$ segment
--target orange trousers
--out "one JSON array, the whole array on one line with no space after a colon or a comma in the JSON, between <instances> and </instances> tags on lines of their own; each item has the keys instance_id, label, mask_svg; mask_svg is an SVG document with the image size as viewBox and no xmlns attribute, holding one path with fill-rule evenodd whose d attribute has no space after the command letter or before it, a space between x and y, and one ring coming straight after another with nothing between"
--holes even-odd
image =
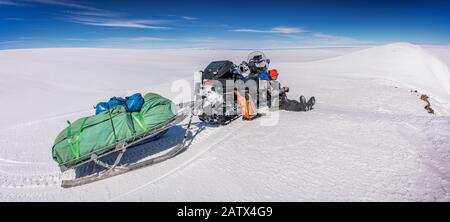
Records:
<instances>
[{"instance_id":1,"label":"orange trousers","mask_svg":"<svg viewBox=\"0 0 450 222\"><path fill-rule=\"evenodd\" d=\"M249 100L246 100L244 96L241 95L239 91L235 90L235 95L236 93L238 103L241 105L243 119L247 120L251 120L257 117L257 108L255 104L253 102L250 96Z\"/></svg>"}]
</instances>

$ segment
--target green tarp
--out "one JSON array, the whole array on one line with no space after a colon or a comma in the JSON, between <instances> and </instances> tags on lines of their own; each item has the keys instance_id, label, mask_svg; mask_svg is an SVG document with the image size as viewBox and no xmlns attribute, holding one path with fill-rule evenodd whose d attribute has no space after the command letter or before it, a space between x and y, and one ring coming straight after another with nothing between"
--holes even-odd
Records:
<instances>
[{"instance_id":1,"label":"green tarp","mask_svg":"<svg viewBox=\"0 0 450 222\"><path fill-rule=\"evenodd\" d=\"M161 125L174 119L175 115L171 110L172 103L170 100L154 93L149 93L144 96L144 103L140 112L126 112L124 107L120 106L112 110L101 113L97 115L81 118L72 123L60 133L55 140L52 150L53 159L60 164L69 167L88 159L94 153L98 155L115 148L117 141L124 141L133 140L137 136L142 135Z\"/></svg>"}]
</instances>

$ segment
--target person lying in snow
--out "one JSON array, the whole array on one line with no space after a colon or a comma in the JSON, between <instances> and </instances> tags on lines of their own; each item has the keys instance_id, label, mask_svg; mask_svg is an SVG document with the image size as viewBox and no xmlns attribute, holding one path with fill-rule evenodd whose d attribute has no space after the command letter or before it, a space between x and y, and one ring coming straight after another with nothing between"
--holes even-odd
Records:
<instances>
[{"instance_id":1,"label":"person lying in snow","mask_svg":"<svg viewBox=\"0 0 450 222\"><path fill-rule=\"evenodd\" d=\"M293 100L287 98L287 94L289 91L289 87L285 86L284 87L279 87L279 105L280 110L293 111L307 111L312 110L315 103L315 98L313 95L307 102L305 97L304 96L300 96L299 101ZM277 70L276 69L272 69L269 73L271 81L272 80L277 80L279 75ZM270 84L273 83L269 81L269 98L270 98L270 92L274 91L272 86ZM282 84L278 83L279 85L280 86ZM270 99L268 100L271 101Z\"/></svg>"},{"instance_id":2,"label":"person lying in snow","mask_svg":"<svg viewBox=\"0 0 450 222\"><path fill-rule=\"evenodd\" d=\"M290 92L288 87L283 87L280 91L280 108L281 110L294 111L307 111L312 110L315 103L315 98L313 95L307 102L306 99L303 95L300 96L299 101L293 100L288 99L286 93Z\"/></svg>"}]
</instances>

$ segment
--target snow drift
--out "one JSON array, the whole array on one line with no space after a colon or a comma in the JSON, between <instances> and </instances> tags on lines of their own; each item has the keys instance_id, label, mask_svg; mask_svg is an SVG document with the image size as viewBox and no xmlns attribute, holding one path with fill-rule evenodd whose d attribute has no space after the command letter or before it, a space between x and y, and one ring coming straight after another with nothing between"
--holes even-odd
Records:
<instances>
[{"instance_id":1,"label":"snow drift","mask_svg":"<svg viewBox=\"0 0 450 222\"><path fill-rule=\"evenodd\" d=\"M430 94L436 99L442 102L450 103L450 73L447 65L426 50L420 46L407 43L396 43L367 49L357 52L339 57L321 61L313 64L316 66L320 64L326 67L333 66L333 73L346 75L357 78L378 78L384 80L391 80L401 85Z\"/></svg>"}]
</instances>

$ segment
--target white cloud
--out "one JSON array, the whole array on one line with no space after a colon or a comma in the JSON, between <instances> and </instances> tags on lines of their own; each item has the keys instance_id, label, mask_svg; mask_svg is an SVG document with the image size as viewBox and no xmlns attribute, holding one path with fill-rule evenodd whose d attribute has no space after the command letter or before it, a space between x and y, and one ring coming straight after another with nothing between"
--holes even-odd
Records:
<instances>
[{"instance_id":1,"label":"white cloud","mask_svg":"<svg viewBox=\"0 0 450 222\"><path fill-rule=\"evenodd\" d=\"M80 23L88 25L99 26L112 27L131 28L151 29L165 29L168 27L165 27L150 25L140 22L136 21L110 21L94 22L90 22L86 21L84 22L80 22Z\"/></svg>"},{"instance_id":2,"label":"white cloud","mask_svg":"<svg viewBox=\"0 0 450 222\"><path fill-rule=\"evenodd\" d=\"M138 37L128 38L132 41L165 41L174 40L172 39L165 38L155 37L149 37L146 36L142 37Z\"/></svg>"},{"instance_id":3,"label":"white cloud","mask_svg":"<svg viewBox=\"0 0 450 222\"><path fill-rule=\"evenodd\" d=\"M114 12L105 10L97 9L98 10L93 10L75 11L66 11L67 13L79 16L84 16L101 17L115 17L119 16L119 13Z\"/></svg>"},{"instance_id":4,"label":"white cloud","mask_svg":"<svg viewBox=\"0 0 450 222\"><path fill-rule=\"evenodd\" d=\"M117 12L102 9L91 6L84 3L77 2L68 0L22 0L30 3L37 4L44 4L71 8L74 10L67 10L63 12L65 13L62 17L67 20L71 22L87 25L108 27L125 28L153 29L168 29L168 27L163 26L159 25L166 21L159 20L137 19L132 19L120 18L122 14Z\"/></svg>"},{"instance_id":5,"label":"white cloud","mask_svg":"<svg viewBox=\"0 0 450 222\"><path fill-rule=\"evenodd\" d=\"M188 40L190 41L200 43L214 43L219 41L220 40L214 37L200 37L198 38L193 38Z\"/></svg>"},{"instance_id":6,"label":"white cloud","mask_svg":"<svg viewBox=\"0 0 450 222\"><path fill-rule=\"evenodd\" d=\"M79 38L67 38L64 40L71 41L94 41L94 40Z\"/></svg>"},{"instance_id":7,"label":"white cloud","mask_svg":"<svg viewBox=\"0 0 450 222\"><path fill-rule=\"evenodd\" d=\"M139 42L145 42L164 41L170 41L175 39L165 38L164 38L149 36L140 36L138 37L112 37L96 39L76 38L67 38L64 40L71 41L81 41L100 42L128 42L132 41Z\"/></svg>"},{"instance_id":8,"label":"white cloud","mask_svg":"<svg viewBox=\"0 0 450 222\"><path fill-rule=\"evenodd\" d=\"M183 19L188 20L197 20L198 18L193 17L189 16L182 16Z\"/></svg>"},{"instance_id":9,"label":"white cloud","mask_svg":"<svg viewBox=\"0 0 450 222\"><path fill-rule=\"evenodd\" d=\"M10 17L8 18L4 18L4 20L11 21L19 21L23 19L20 18Z\"/></svg>"},{"instance_id":10,"label":"white cloud","mask_svg":"<svg viewBox=\"0 0 450 222\"><path fill-rule=\"evenodd\" d=\"M66 0L22 0L22 1L31 3L42 4L58 6L62 6L72 8L90 10L98 10L97 8L84 4L78 2Z\"/></svg>"},{"instance_id":11,"label":"white cloud","mask_svg":"<svg viewBox=\"0 0 450 222\"><path fill-rule=\"evenodd\" d=\"M10 40L12 41L6 41L0 42L0 45L7 45L11 44L20 43L24 41L20 41L16 40L18 41L14 40Z\"/></svg>"},{"instance_id":12,"label":"white cloud","mask_svg":"<svg viewBox=\"0 0 450 222\"><path fill-rule=\"evenodd\" d=\"M87 17L82 17L72 16L68 18L73 22L74 22L87 25L98 26L110 27L127 28L153 29L169 29L169 27L161 26L159 25L165 22L161 20L138 20L116 19L106 19Z\"/></svg>"},{"instance_id":13,"label":"white cloud","mask_svg":"<svg viewBox=\"0 0 450 222\"><path fill-rule=\"evenodd\" d=\"M280 26L278 26L271 29L244 29L235 29L230 31L239 32L260 33L273 33L286 34L290 34L306 32L306 31L300 28L294 27Z\"/></svg>"},{"instance_id":14,"label":"white cloud","mask_svg":"<svg viewBox=\"0 0 450 222\"><path fill-rule=\"evenodd\" d=\"M130 19L124 18L124 14L119 12L107 10L95 7L91 4L83 2L71 0L19 0L15 1L7 0L0 0L0 5L30 6L41 4L56 6L67 8L66 10L62 11L63 15L59 14L60 18L70 22L87 25L107 27L124 28L151 29L169 29L171 28L164 25L162 23L175 22L178 20L171 21L140 19ZM177 16L179 21L181 17L184 20L198 20L198 18L190 16Z\"/></svg>"},{"instance_id":15,"label":"white cloud","mask_svg":"<svg viewBox=\"0 0 450 222\"><path fill-rule=\"evenodd\" d=\"M27 4L15 1L5 0L0 0L0 5L13 6L30 6Z\"/></svg>"},{"instance_id":16,"label":"white cloud","mask_svg":"<svg viewBox=\"0 0 450 222\"><path fill-rule=\"evenodd\" d=\"M65 11L65 12L76 15L85 16L109 17L113 17L118 16L118 13L98 8L87 4L74 1L66 0L21 0L30 4L42 4L55 6L59 6L67 8L70 8L78 11Z\"/></svg>"}]
</instances>

